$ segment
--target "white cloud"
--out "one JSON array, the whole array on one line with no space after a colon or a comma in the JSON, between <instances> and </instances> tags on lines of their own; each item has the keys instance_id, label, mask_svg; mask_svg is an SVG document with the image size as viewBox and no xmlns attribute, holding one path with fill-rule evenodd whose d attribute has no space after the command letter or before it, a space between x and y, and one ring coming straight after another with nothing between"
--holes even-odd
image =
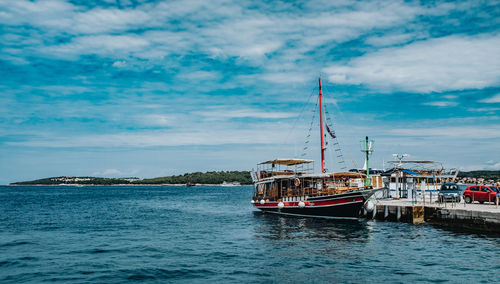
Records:
<instances>
[{"instance_id":1,"label":"white cloud","mask_svg":"<svg viewBox=\"0 0 500 284\"><path fill-rule=\"evenodd\" d=\"M138 120L141 124L149 126L172 126L177 118L177 116L171 115L154 114L150 114L148 115L144 115L139 117Z\"/></svg>"},{"instance_id":2,"label":"white cloud","mask_svg":"<svg viewBox=\"0 0 500 284\"><path fill-rule=\"evenodd\" d=\"M195 72L189 72L183 73L179 75L179 78L197 81L200 80L214 80L219 78L220 76L219 72L198 71L197 71L193 71Z\"/></svg>"},{"instance_id":3,"label":"white cloud","mask_svg":"<svg viewBox=\"0 0 500 284\"><path fill-rule=\"evenodd\" d=\"M480 100L480 102L487 103L500 103L500 94L497 94L491 97L486 99Z\"/></svg>"},{"instance_id":4,"label":"white cloud","mask_svg":"<svg viewBox=\"0 0 500 284\"><path fill-rule=\"evenodd\" d=\"M382 35L378 35L370 37L365 40L366 43L377 47L384 47L403 44L416 40L420 39L424 39L429 36L424 33L413 33L404 32L400 33L391 33Z\"/></svg>"},{"instance_id":5,"label":"white cloud","mask_svg":"<svg viewBox=\"0 0 500 284\"><path fill-rule=\"evenodd\" d=\"M108 176L106 177L112 176L114 177L121 176L121 177L134 175L138 172L137 170L125 171L120 170L115 168L109 168L101 171L97 171L92 173L92 176Z\"/></svg>"},{"instance_id":6,"label":"white cloud","mask_svg":"<svg viewBox=\"0 0 500 284\"><path fill-rule=\"evenodd\" d=\"M120 57L127 56L134 52L142 50L150 45L148 41L135 35L99 35L95 36L83 36L74 38L71 42L66 44L49 46L39 50L47 55L52 55L57 57L70 58L77 58L81 55L96 54L104 56Z\"/></svg>"},{"instance_id":7,"label":"white cloud","mask_svg":"<svg viewBox=\"0 0 500 284\"><path fill-rule=\"evenodd\" d=\"M55 0L33 1L21 0L15 1L1 0L0 5L2 11L0 14L0 23L9 25L29 23L41 27L57 28L67 23L67 16L75 12L76 7L71 4L61 0Z\"/></svg>"},{"instance_id":8,"label":"white cloud","mask_svg":"<svg viewBox=\"0 0 500 284\"><path fill-rule=\"evenodd\" d=\"M127 62L123 60L118 60L120 61L116 61L111 65L114 67L121 68L126 66L127 64Z\"/></svg>"},{"instance_id":9,"label":"white cloud","mask_svg":"<svg viewBox=\"0 0 500 284\"><path fill-rule=\"evenodd\" d=\"M207 119L214 120L226 119L235 118L245 118L276 119L296 117L297 115L296 113L263 111L252 109L224 109L220 108L215 110L201 111L195 112L195 114L207 117Z\"/></svg>"},{"instance_id":10,"label":"white cloud","mask_svg":"<svg viewBox=\"0 0 500 284\"><path fill-rule=\"evenodd\" d=\"M6 145L17 146L57 148L102 147L134 147L138 148L147 147L168 146L213 145L240 144L263 144L282 143L284 135L278 135L279 132L284 133L287 129L276 126L263 125L259 128L233 129L212 129L208 126L203 129L194 129L187 131L178 130L174 131L157 131L126 133L76 136L40 137L29 140L18 142L6 142Z\"/></svg>"},{"instance_id":11,"label":"white cloud","mask_svg":"<svg viewBox=\"0 0 500 284\"><path fill-rule=\"evenodd\" d=\"M500 138L500 125L486 125L482 127L472 126L449 126L437 127L415 128L412 127L391 129L388 133L393 135L402 136L427 137L457 137L455 138L473 137L482 139L495 138Z\"/></svg>"},{"instance_id":12,"label":"white cloud","mask_svg":"<svg viewBox=\"0 0 500 284\"><path fill-rule=\"evenodd\" d=\"M141 26L150 26L151 18L150 14L138 9L134 10L125 10L112 8L105 9L98 8L85 12L76 14L72 28L77 32L81 34L109 33L115 31L122 31L131 28Z\"/></svg>"},{"instance_id":13,"label":"white cloud","mask_svg":"<svg viewBox=\"0 0 500 284\"><path fill-rule=\"evenodd\" d=\"M266 81L275 84L284 84L291 85L298 84L306 82L311 81L311 74L304 69L302 73L295 71L285 71L277 72L273 71L267 72L263 72L258 74L246 75L241 75L237 77L237 81L251 85L255 83L256 80ZM274 69L274 66L267 66L266 69Z\"/></svg>"},{"instance_id":14,"label":"white cloud","mask_svg":"<svg viewBox=\"0 0 500 284\"><path fill-rule=\"evenodd\" d=\"M427 105L441 107L449 107L458 105L458 103L457 102L449 101L434 101L432 102L428 102L423 104Z\"/></svg>"},{"instance_id":15,"label":"white cloud","mask_svg":"<svg viewBox=\"0 0 500 284\"><path fill-rule=\"evenodd\" d=\"M478 164L471 164L473 165L467 164L469 165L459 167L460 170L465 171L485 170L500 170L500 162L494 164L490 164L487 162L488 163Z\"/></svg>"},{"instance_id":16,"label":"white cloud","mask_svg":"<svg viewBox=\"0 0 500 284\"><path fill-rule=\"evenodd\" d=\"M50 34L57 33L68 33L76 35L89 34L97 34L117 32L140 26L153 26L154 24L150 15L146 10L136 9L97 8L89 10L83 7L79 6L60 0L48 0L34 1L19 0L15 1L0 1L0 6L4 12L0 14L0 22L9 25L15 25L28 24L47 30Z\"/></svg>"},{"instance_id":17,"label":"white cloud","mask_svg":"<svg viewBox=\"0 0 500 284\"><path fill-rule=\"evenodd\" d=\"M263 74L261 75L263 80L268 81L274 83L289 84L298 83L302 83L307 81L310 79L306 74L295 72L284 72L280 73L269 73Z\"/></svg>"},{"instance_id":18,"label":"white cloud","mask_svg":"<svg viewBox=\"0 0 500 284\"><path fill-rule=\"evenodd\" d=\"M467 110L471 112L489 112L493 113L497 111L500 111L500 108L496 107L498 108L490 107L492 108L485 107L487 108L468 108Z\"/></svg>"},{"instance_id":19,"label":"white cloud","mask_svg":"<svg viewBox=\"0 0 500 284\"><path fill-rule=\"evenodd\" d=\"M337 64L329 67L324 70L329 76L329 81L340 84L365 84L371 87L385 91L389 91L393 89L412 92L420 92L424 93L468 89L479 89L500 84L500 53L497 48L500 44L500 38L492 35L483 35L471 37L451 36L413 43L406 46L382 49L354 59L344 65Z\"/></svg>"},{"instance_id":20,"label":"white cloud","mask_svg":"<svg viewBox=\"0 0 500 284\"><path fill-rule=\"evenodd\" d=\"M115 176L117 175L121 175L122 173L121 171L117 169L112 168L110 169L106 169L100 172L94 172L93 175L98 175L96 176L103 175L111 175Z\"/></svg>"},{"instance_id":21,"label":"white cloud","mask_svg":"<svg viewBox=\"0 0 500 284\"><path fill-rule=\"evenodd\" d=\"M373 29L389 27L405 23L426 10L420 7L402 2L369 1L364 3L353 3L349 6L339 5L327 11L318 13L316 9L294 13L282 12L270 13L257 9L248 9L249 3L226 1L210 1L210 5L204 1L178 1L141 4L132 9L100 8L91 9L57 0L50 0L33 2L21 0L12 5L5 1L0 1L0 9L4 8L5 12L0 15L0 22L10 26L27 24L44 31L39 33L44 38L33 45L30 51L35 54L42 50L43 54L70 59L77 59L78 55L93 54L119 59L125 54L132 54L139 58L158 60L172 53L185 54L194 51L217 57L237 57L254 62L267 59L270 54L279 55L281 61L292 61L305 57L307 53L327 44L333 45L356 38L365 32ZM60 44L59 37L68 37L68 35L78 36L69 43ZM117 36L126 36L129 44L124 45L125 41ZM131 33L135 30L147 30L152 28L155 30Z\"/></svg>"}]
</instances>

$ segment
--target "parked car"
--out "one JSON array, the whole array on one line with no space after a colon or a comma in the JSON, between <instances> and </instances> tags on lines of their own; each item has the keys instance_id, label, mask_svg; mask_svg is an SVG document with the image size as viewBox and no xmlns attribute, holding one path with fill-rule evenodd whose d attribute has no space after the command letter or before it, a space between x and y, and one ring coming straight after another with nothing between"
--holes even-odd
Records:
<instances>
[{"instance_id":1,"label":"parked car","mask_svg":"<svg viewBox=\"0 0 500 284\"><path fill-rule=\"evenodd\" d=\"M438 202L445 202L449 201L456 202L460 202L461 200L461 192L462 192L459 187L456 183L443 183L439 191L438 196Z\"/></svg>"},{"instance_id":2,"label":"parked car","mask_svg":"<svg viewBox=\"0 0 500 284\"><path fill-rule=\"evenodd\" d=\"M497 193L496 188L494 190L491 186L481 185L472 185L468 187L467 188L463 194L464 201L467 203L471 203L475 201L477 201L482 204L482 203L487 202L495 202Z\"/></svg>"}]
</instances>

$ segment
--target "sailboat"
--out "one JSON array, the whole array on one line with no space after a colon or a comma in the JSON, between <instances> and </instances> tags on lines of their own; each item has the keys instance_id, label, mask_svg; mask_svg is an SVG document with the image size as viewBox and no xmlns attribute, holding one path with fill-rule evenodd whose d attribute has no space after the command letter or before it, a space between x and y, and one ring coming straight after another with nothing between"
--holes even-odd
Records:
<instances>
[{"instance_id":1,"label":"sailboat","mask_svg":"<svg viewBox=\"0 0 500 284\"><path fill-rule=\"evenodd\" d=\"M369 169L365 173L355 172L327 172L325 168L325 138L323 130L323 113L321 76L318 80L319 86L319 108L321 147L321 173L314 173L314 161L305 159L281 158L265 161L257 165L257 170L251 172L254 186L254 193L251 202L256 208L265 212L278 214L313 217L356 219L362 214L363 208L374 207L368 200L374 193L382 187L382 181L378 182L370 177ZM366 157L368 162L369 153L372 149L372 144L366 136ZM326 126L327 132L331 130Z\"/></svg>"}]
</instances>

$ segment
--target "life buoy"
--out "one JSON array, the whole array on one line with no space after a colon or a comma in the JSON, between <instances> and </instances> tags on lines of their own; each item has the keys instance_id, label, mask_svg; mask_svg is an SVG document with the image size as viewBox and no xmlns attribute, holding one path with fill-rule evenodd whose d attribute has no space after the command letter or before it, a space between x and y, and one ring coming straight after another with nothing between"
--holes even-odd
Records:
<instances>
[{"instance_id":1,"label":"life buoy","mask_svg":"<svg viewBox=\"0 0 500 284\"><path fill-rule=\"evenodd\" d=\"M297 188L300 184L300 179L299 178L295 178L294 183Z\"/></svg>"}]
</instances>

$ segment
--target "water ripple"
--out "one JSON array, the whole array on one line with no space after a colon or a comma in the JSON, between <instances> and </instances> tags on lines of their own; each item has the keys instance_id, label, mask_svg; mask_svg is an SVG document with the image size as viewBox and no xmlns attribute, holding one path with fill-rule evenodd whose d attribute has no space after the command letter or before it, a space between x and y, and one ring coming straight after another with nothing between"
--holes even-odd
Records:
<instances>
[{"instance_id":1,"label":"water ripple","mask_svg":"<svg viewBox=\"0 0 500 284\"><path fill-rule=\"evenodd\" d=\"M496 282L491 273L500 269L497 259L500 252L497 236L465 231L445 229L433 226L373 221L338 221L277 216L254 211L249 203L252 187L223 188L219 187L143 187L0 187L0 212L4 213L0 223L0 283L41 282L86 283L120 283L132 281L151 283L173 282L200 283L210 282L307 283L412 282ZM470 263L482 263L481 267L471 268Z\"/></svg>"}]
</instances>

